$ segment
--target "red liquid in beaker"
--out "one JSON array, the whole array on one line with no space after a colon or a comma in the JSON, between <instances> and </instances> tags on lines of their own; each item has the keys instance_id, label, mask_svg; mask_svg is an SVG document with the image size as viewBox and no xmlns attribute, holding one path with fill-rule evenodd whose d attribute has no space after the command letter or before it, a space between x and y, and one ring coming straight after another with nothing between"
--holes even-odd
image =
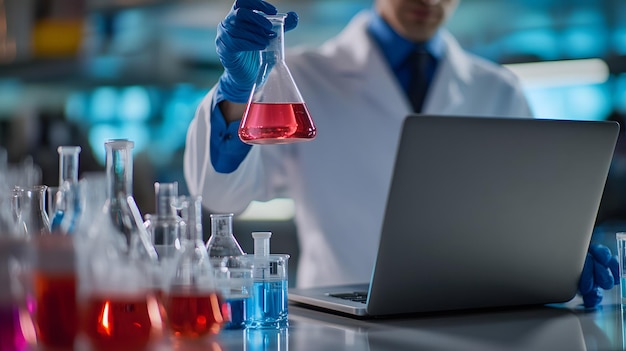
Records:
<instances>
[{"instance_id":1,"label":"red liquid in beaker","mask_svg":"<svg viewBox=\"0 0 626 351\"><path fill-rule=\"evenodd\" d=\"M217 334L220 330L224 320L221 309L222 301L217 293L197 294L174 293L166 297L166 307L168 319L168 328L177 336L195 338L210 334Z\"/></svg>"},{"instance_id":2,"label":"red liquid in beaker","mask_svg":"<svg viewBox=\"0 0 626 351\"><path fill-rule=\"evenodd\" d=\"M34 286L36 302L35 324L38 332L39 341L45 346L59 348L70 348L74 345L74 340L78 332L78 314L76 296L76 287L77 283L75 274L71 273L54 273L34 272Z\"/></svg>"},{"instance_id":3,"label":"red liquid in beaker","mask_svg":"<svg viewBox=\"0 0 626 351\"><path fill-rule=\"evenodd\" d=\"M242 141L251 144L283 144L314 139L316 135L316 131L305 103L250 103L247 109L243 123L239 130L238 134Z\"/></svg>"},{"instance_id":4,"label":"red liquid in beaker","mask_svg":"<svg viewBox=\"0 0 626 351\"><path fill-rule=\"evenodd\" d=\"M95 297L89 299L86 306L84 325L85 331L93 346L99 350L118 350L131 351L144 349L148 344L150 340L152 325L148 309L148 297L143 296Z\"/></svg>"}]
</instances>

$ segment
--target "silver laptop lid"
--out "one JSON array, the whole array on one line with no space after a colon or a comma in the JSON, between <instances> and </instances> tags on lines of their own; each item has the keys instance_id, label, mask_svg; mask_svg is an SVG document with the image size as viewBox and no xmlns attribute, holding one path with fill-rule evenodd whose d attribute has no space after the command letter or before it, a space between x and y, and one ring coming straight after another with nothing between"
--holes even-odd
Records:
<instances>
[{"instance_id":1,"label":"silver laptop lid","mask_svg":"<svg viewBox=\"0 0 626 351\"><path fill-rule=\"evenodd\" d=\"M367 314L377 315L561 302L570 300L575 294L619 130L619 124L610 122L427 116L414 115L405 120L396 158L396 165L390 189L377 260L370 287Z\"/></svg>"}]
</instances>

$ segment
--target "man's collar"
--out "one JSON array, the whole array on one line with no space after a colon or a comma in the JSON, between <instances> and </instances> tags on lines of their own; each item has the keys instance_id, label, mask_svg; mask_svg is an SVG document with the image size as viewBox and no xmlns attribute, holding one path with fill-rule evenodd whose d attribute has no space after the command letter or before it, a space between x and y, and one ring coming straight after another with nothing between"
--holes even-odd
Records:
<instances>
[{"instance_id":1,"label":"man's collar","mask_svg":"<svg viewBox=\"0 0 626 351\"><path fill-rule=\"evenodd\" d=\"M372 10L372 15L367 27L368 31L380 47L384 55L392 67L396 67L402 64L408 55L419 46L423 46L427 52L431 54L437 60L441 59L444 53L445 45L442 37L440 31L437 31L433 37L424 43L415 43L408 40L396 33L392 28L375 10Z\"/></svg>"}]
</instances>

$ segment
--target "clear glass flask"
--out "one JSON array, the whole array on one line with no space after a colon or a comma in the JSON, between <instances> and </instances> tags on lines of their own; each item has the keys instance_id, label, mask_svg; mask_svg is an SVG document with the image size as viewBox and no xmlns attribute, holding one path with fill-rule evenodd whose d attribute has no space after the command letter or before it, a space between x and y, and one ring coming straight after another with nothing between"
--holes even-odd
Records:
<instances>
[{"instance_id":1,"label":"clear glass flask","mask_svg":"<svg viewBox=\"0 0 626 351\"><path fill-rule=\"evenodd\" d=\"M155 293L156 288L155 279L157 272L157 253L153 247L132 193L133 165L132 150L134 142L123 139L105 141L106 199L101 211L88 233L90 243L82 248L88 252L85 269L81 269L80 292L83 319L81 325L93 349L100 350L144 350L160 332L162 321Z\"/></svg>"},{"instance_id":2,"label":"clear glass flask","mask_svg":"<svg viewBox=\"0 0 626 351\"><path fill-rule=\"evenodd\" d=\"M272 30L277 34L265 50L260 51L260 66L254 86L238 131L239 137L243 142L251 144L282 144L313 140L316 135L316 128L305 103L285 62L284 47L284 21L287 14L265 15L273 26Z\"/></svg>"},{"instance_id":3,"label":"clear glass flask","mask_svg":"<svg viewBox=\"0 0 626 351\"><path fill-rule=\"evenodd\" d=\"M164 272L171 271L180 243L181 235L186 228L185 223L179 215L180 205L178 197L178 182L165 183L155 182L154 185L156 204L155 213L151 214L146 214L144 224L150 236L152 243L156 250L158 257L158 272L154 278L157 287L155 293L160 307L162 319L165 321L167 317L164 306L163 297L166 281Z\"/></svg>"},{"instance_id":4,"label":"clear glass flask","mask_svg":"<svg viewBox=\"0 0 626 351\"><path fill-rule=\"evenodd\" d=\"M173 271L169 275L167 288L164 294L164 303L167 316L167 326L174 336L188 338L197 338L218 333L221 329L224 319L221 309L222 299L217 289L215 275L209 257L202 240L202 222L201 197L180 197L180 202L184 220L187 224L181 240L181 247L178 252Z\"/></svg>"},{"instance_id":5,"label":"clear glass flask","mask_svg":"<svg viewBox=\"0 0 626 351\"><path fill-rule=\"evenodd\" d=\"M14 210L17 215L19 228L23 235L33 238L43 235L50 234L50 225L49 218L45 209L47 186L43 185L36 185L31 187L25 187L15 186L13 193L13 202Z\"/></svg>"},{"instance_id":6,"label":"clear glass flask","mask_svg":"<svg viewBox=\"0 0 626 351\"><path fill-rule=\"evenodd\" d=\"M109 215L117 229L123 234L127 244L128 254L136 255L146 262L156 262L158 255L152 243L133 195L133 163L132 150L135 144L131 141L124 139L109 140L105 143L106 155L107 197L105 204L105 210Z\"/></svg>"},{"instance_id":7,"label":"clear glass flask","mask_svg":"<svg viewBox=\"0 0 626 351\"><path fill-rule=\"evenodd\" d=\"M245 254L236 239L233 233L233 214L210 214L211 228L211 234L207 242L206 246L209 256L213 258L218 258L230 256L239 256Z\"/></svg>"},{"instance_id":8,"label":"clear glass flask","mask_svg":"<svg viewBox=\"0 0 626 351\"><path fill-rule=\"evenodd\" d=\"M22 234L30 239L31 281L31 291L34 302L33 317L37 332L37 338L42 346L53 348L67 348L72 347L78 332L78 309L76 296L77 286L77 280L75 268L75 252L72 238L57 232L50 232L48 219L45 209L45 197L47 186L43 185L23 188L17 187L19 208L19 226Z\"/></svg>"},{"instance_id":9,"label":"clear glass flask","mask_svg":"<svg viewBox=\"0 0 626 351\"><path fill-rule=\"evenodd\" d=\"M69 234L73 233L81 211L78 179L80 146L60 146L56 149L59 155L59 185L55 192L51 192L49 195L55 197L48 202L53 206L48 211L53 214L50 219L50 231L61 231Z\"/></svg>"},{"instance_id":10,"label":"clear glass flask","mask_svg":"<svg viewBox=\"0 0 626 351\"><path fill-rule=\"evenodd\" d=\"M182 219L177 213L178 191L178 182L165 183L155 182L154 185L156 205L154 214L150 214L144 222L158 255L160 263L172 258L176 252L176 246L180 245L179 241L181 233L181 228L185 225Z\"/></svg>"},{"instance_id":11,"label":"clear glass flask","mask_svg":"<svg viewBox=\"0 0 626 351\"><path fill-rule=\"evenodd\" d=\"M19 234L17 223L13 214L9 186L0 178L0 218L0 288L0 325L0 350L26 351L31 349L28 343L26 332L28 326L33 330L32 321L26 321L20 317L29 314L27 296L23 276L28 263L26 254L28 243L24 235Z\"/></svg>"}]
</instances>

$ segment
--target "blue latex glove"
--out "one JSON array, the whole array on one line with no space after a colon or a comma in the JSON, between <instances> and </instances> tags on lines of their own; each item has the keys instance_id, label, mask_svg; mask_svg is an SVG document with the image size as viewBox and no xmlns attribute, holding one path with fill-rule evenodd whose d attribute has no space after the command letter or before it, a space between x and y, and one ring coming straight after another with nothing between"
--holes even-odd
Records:
<instances>
[{"instance_id":1,"label":"blue latex glove","mask_svg":"<svg viewBox=\"0 0 626 351\"><path fill-rule=\"evenodd\" d=\"M276 7L266 1L258 0L236 0L231 10L217 28L216 49L220 60L225 70L219 80L218 95L225 100L237 103L247 103L253 85L255 80L260 62L259 51L265 49L268 45L270 40L277 35L273 32L271 22L262 15L253 11L259 11L272 16L277 13ZM285 31L295 28L298 22L298 15L294 12L288 12L285 21Z\"/></svg>"},{"instance_id":2,"label":"blue latex glove","mask_svg":"<svg viewBox=\"0 0 626 351\"><path fill-rule=\"evenodd\" d=\"M613 255L607 246L596 244L592 244L589 248L579 283L579 293L582 295L585 308L592 308L598 305L602 300L603 295L600 288L606 290L610 289L614 286L619 284L619 264L617 256Z\"/></svg>"}]
</instances>

